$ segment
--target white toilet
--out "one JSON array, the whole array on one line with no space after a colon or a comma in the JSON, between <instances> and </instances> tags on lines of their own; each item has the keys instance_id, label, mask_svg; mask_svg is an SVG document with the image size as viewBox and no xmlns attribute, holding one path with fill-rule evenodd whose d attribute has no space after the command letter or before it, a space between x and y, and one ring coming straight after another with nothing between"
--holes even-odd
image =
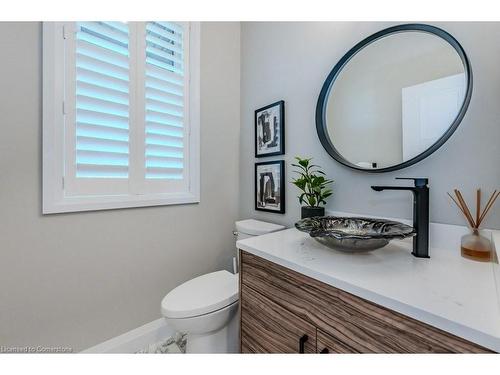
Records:
<instances>
[{"instance_id":1,"label":"white toilet","mask_svg":"<svg viewBox=\"0 0 500 375\"><path fill-rule=\"evenodd\" d=\"M238 305L238 275L222 270L199 276L184 283L169 292L162 301L161 306L162 313L170 327L179 332L187 333L186 353L238 353L238 332L239 324L237 315ZM250 219L236 222L236 234L238 240L273 232L286 228L280 225Z\"/></svg>"}]
</instances>

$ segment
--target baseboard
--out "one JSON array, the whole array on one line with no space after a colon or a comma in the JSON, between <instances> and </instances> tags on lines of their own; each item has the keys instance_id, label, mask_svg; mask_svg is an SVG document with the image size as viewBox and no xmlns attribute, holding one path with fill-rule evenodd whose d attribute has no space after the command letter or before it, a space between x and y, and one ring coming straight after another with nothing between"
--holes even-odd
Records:
<instances>
[{"instance_id":1,"label":"baseboard","mask_svg":"<svg viewBox=\"0 0 500 375\"><path fill-rule=\"evenodd\" d=\"M81 353L134 353L152 344L168 338L175 334L175 332L172 328L168 326L164 318L161 318L156 320L118 336L92 347L82 351Z\"/></svg>"}]
</instances>

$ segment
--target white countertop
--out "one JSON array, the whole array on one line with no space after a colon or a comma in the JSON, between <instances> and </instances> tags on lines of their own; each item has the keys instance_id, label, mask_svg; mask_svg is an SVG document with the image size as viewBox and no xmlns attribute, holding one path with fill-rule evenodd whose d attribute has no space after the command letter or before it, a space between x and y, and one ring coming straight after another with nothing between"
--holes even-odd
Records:
<instances>
[{"instance_id":1,"label":"white countertop","mask_svg":"<svg viewBox=\"0 0 500 375\"><path fill-rule=\"evenodd\" d=\"M452 225L431 224L431 240L430 259L419 259L411 255L411 239L393 241L384 248L367 253L349 254L330 249L294 228L238 241L236 247L343 290L441 329L493 350L500 352L500 303L498 287L499 268L498 264L472 261L461 257L459 243L461 234L466 229ZM500 241L500 232L494 231L492 237L495 241ZM500 250L500 242L496 242L496 248Z\"/></svg>"}]
</instances>

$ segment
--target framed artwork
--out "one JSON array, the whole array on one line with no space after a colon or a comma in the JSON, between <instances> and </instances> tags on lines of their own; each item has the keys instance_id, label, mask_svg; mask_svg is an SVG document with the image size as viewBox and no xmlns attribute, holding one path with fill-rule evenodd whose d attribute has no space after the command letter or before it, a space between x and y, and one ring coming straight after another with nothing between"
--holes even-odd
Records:
<instances>
[{"instance_id":1,"label":"framed artwork","mask_svg":"<svg viewBox=\"0 0 500 375\"><path fill-rule=\"evenodd\" d=\"M264 157L268 156L281 155L285 153L285 149L284 138L285 134L284 129L285 124L284 107L284 101L282 100L259 109L255 111L255 157Z\"/></svg>"},{"instance_id":2,"label":"framed artwork","mask_svg":"<svg viewBox=\"0 0 500 375\"><path fill-rule=\"evenodd\" d=\"M257 163L255 165L255 210L264 211L285 214L285 165L283 160L280 161L273 161Z\"/></svg>"}]
</instances>

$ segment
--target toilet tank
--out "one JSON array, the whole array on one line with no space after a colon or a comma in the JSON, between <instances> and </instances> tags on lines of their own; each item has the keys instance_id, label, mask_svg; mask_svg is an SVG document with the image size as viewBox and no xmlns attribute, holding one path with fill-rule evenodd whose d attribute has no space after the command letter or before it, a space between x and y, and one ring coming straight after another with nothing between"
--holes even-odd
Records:
<instances>
[{"instance_id":1,"label":"toilet tank","mask_svg":"<svg viewBox=\"0 0 500 375\"><path fill-rule=\"evenodd\" d=\"M235 222L237 240L240 240L269 233L275 232L286 228L281 225L260 221L252 219L248 219Z\"/></svg>"},{"instance_id":2,"label":"toilet tank","mask_svg":"<svg viewBox=\"0 0 500 375\"><path fill-rule=\"evenodd\" d=\"M234 233L237 241L248 238L274 232L285 229L285 226L251 219L248 219L235 222L236 230ZM238 272L238 268L237 264L239 264L238 253L239 253L236 247L236 256L233 260L233 272L236 273Z\"/></svg>"}]
</instances>

